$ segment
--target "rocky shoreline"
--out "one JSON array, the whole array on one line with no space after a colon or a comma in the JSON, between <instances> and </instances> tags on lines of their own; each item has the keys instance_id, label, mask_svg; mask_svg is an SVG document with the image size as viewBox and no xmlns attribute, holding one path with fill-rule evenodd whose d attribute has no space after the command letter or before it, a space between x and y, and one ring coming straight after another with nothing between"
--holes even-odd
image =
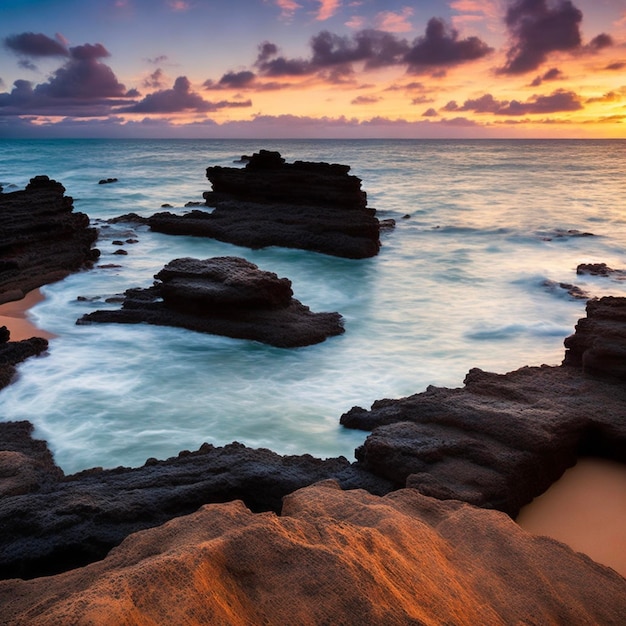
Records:
<instances>
[{"instance_id":1,"label":"rocky shoreline","mask_svg":"<svg viewBox=\"0 0 626 626\"><path fill-rule=\"evenodd\" d=\"M461 389L434 388L404 399L378 401L368 410L356 407L340 418L343 426L370 431L352 463L343 457L321 460L308 455L285 456L235 443L219 448L206 444L167 460L148 459L142 468L92 469L69 477L57 466L45 442L34 439L30 422L0 422L0 624L179 623L180 615L189 615L188 623L503 624L517 623L618 624L626 611L626 578L555 541L526 533L512 522L520 508L541 493L581 456L591 455L623 461L626 456L626 298L604 298L587 304L587 315L566 342L567 351L561 367L527 367L502 375L471 369ZM25 358L46 350L47 342L36 338L15 344L5 331L3 347ZM45 279L84 267L95 254L81 238L82 262L67 259L65 268L45 273ZM18 276L0 289L16 291L21 284ZM11 381L15 356L7 358L7 382Z\"/></svg>"}]
</instances>

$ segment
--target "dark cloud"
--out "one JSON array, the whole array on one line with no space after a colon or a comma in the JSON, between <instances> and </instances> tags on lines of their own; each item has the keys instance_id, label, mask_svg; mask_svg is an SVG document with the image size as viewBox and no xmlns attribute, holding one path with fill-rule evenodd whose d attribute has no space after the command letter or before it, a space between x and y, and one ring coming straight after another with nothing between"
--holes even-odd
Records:
<instances>
[{"instance_id":1,"label":"dark cloud","mask_svg":"<svg viewBox=\"0 0 626 626\"><path fill-rule=\"evenodd\" d=\"M274 44L266 41L259 45L259 53L254 65L263 76L277 77L286 76L301 76L311 74L314 70L310 62L303 59L288 59L279 55L279 48Z\"/></svg>"},{"instance_id":2,"label":"dark cloud","mask_svg":"<svg viewBox=\"0 0 626 626\"><path fill-rule=\"evenodd\" d=\"M592 39L586 47L589 51L595 52L614 45L614 42L611 36L605 33L601 33Z\"/></svg>"},{"instance_id":3,"label":"dark cloud","mask_svg":"<svg viewBox=\"0 0 626 626\"><path fill-rule=\"evenodd\" d=\"M541 85L544 81L551 81L563 78L562 72L556 68L552 68L546 72L542 75L537 77L532 81L531 86L537 86Z\"/></svg>"},{"instance_id":4,"label":"dark cloud","mask_svg":"<svg viewBox=\"0 0 626 626\"><path fill-rule=\"evenodd\" d=\"M22 68L23 69L25 69L33 71L37 71L37 66L29 59L28 59L23 58L18 61L18 66Z\"/></svg>"},{"instance_id":5,"label":"dark cloud","mask_svg":"<svg viewBox=\"0 0 626 626\"><path fill-rule=\"evenodd\" d=\"M349 64L361 61L365 62L366 67L371 68L381 67L399 64L409 49L408 43L404 40L396 38L392 33L370 29L358 32L352 37L337 35L324 30L312 38L311 42L312 56L311 63L313 67L320 68L332 65Z\"/></svg>"},{"instance_id":6,"label":"dark cloud","mask_svg":"<svg viewBox=\"0 0 626 626\"><path fill-rule=\"evenodd\" d=\"M223 87L236 88L242 88L250 85L256 79L256 74L251 71L242 71L238 72L230 72L223 75L218 84Z\"/></svg>"},{"instance_id":7,"label":"dark cloud","mask_svg":"<svg viewBox=\"0 0 626 626\"><path fill-rule=\"evenodd\" d=\"M622 94L616 91L611 91L606 93L600 97L591 98L587 99L586 103L596 103L601 102L599 103L616 102L621 102L624 98Z\"/></svg>"},{"instance_id":8,"label":"dark cloud","mask_svg":"<svg viewBox=\"0 0 626 626\"><path fill-rule=\"evenodd\" d=\"M618 71L623 69L626 68L626 62L615 62L610 64L605 67L606 70L614 71Z\"/></svg>"},{"instance_id":9,"label":"dark cloud","mask_svg":"<svg viewBox=\"0 0 626 626\"><path fill-rule=\"evenodd\" d=\"M157 68L154 72L149 75L143 82L143 86L150 89L158 89L164 86L164 73L161 68Z\"/></svg>"},{"instance_id":10,"label":"dark cloud","mask_svg":"<svg viewBox=\"0 0 626 626\"><path fill-rule=\"evenodd\" d=\"M433 108L428 109L422 113L422 117L436 117L439 115L437 111Z\"/></svg>"},{"instance_id":11,"label":"dark cloud","mask_svg":"<svg viewBox=\"0 0 626 626\"><path fill-rule=\"evenodd\" d=\"M536 95L524 102L517 101L497 100L490 94L485 94L479 98L466 100L460 108L455 101L451 101L443 109L447 111L472 111L476 113L490 113L498 115L516 116L534 114L544 114L579 110L583 108L580 97L572 91L558 90L549 95Z\"/></svg>"},{"instance_id":12,"label":"dark cloud","mask_svg":"<svg viewBox=\"0 0 626 626\"><path fill-rule=\"evenodd\" d=\"M537 69L546 59L549 53L557 51L572 51L581 47L580 24L584 14L569 0L561 0L553 5L548 5L547 0L515 0L508 9L505 18L505 22L511 37L512 43L507 53L507 63L500 71L507 74L521 74Z\"/></svg>"},{"instance_id":13,"label":"dark cloud","mask_svg":"<svg viewBox=\"0 0 626 626\"><path fill-rule=\"evenodd\" d=\"M5 47L17 54L32 57L40 57L69 56L69 52L65 45L59 41L51 38L41 33L26 32L6 37L3 42Z\"/></svg>"},{"instance_id":14,"label":"dark cloud","mask_svg":"<svg viewBox=\"0 0 626 626\"><path fill-rule=\"evenodd\" d=\"M77 61L89 61L108 57L111 55L101 43L97 43L95 44L86 44L69 48L70 56Z\"/></svg>"},{"instance_id":15,"label":"dark cloud","mask_svg":"<svg viewBox=\"0 0 626 626\"><path fill-rule=\"evenodd\" d=\"M480 59L494 50L477 37L471 37L464 39L459 39L458 31L448 28L444 21L438 18L431 18L427 25L425 35L416 39L411 48L404 56L404 60L408 65L408 70L412 73L421 73L425 71L431 71L442 66L453 66L468 61Z\"/></svg>"},{"instance_id":16,"label":"dark cloud","mask_svg":"<svg viewBox=\"0 0 626 626\"><path fill-rule=\"evenodd\" d=\"M40 94L54 98L78 98L82 99L120 97L126 95L126 87L118 81L113 71L108 65L102 63L97 59L110 55L100 43L95 45L86 44L70 49L71 59L64 65L55 71L48 82L37 86L36 91Z\"/></svg>"},{"instance_id":17,"label":"dark cloud","mask_svg":"<svg viewBox=\"0 0 626 626\"><path fill-rule=\"evenodd\" d=\"M311 58L290 58L280 55L278 47L273 43L266 41L260 44L257 58L254 65L262 76L305 76L319 73L331 82L344 83L354 74L353 63L362 63L368 69L392 66L408 65L409 71L416 73L426 69L432 72L441 66L449 66L480 58L493 50L476 37L460 39L456 30L449 30L441 19L432 18L428 24L425 36L417 39L412 45L392 33L372 29L362 30L350 36L341 36L324 30L310 39Z\"/></svg>"},{"instance_id":18,"label":"dark cloud","mask_svg":"<svg viewBox=\"0 0 626 626\"><path fill-rule=\"evenodd\" d=\"M251 106L251 101L235 102L222 101L215 103L204 100L200 95L192 91L190 81L184 76L180 76L175 81L172 89L160 90L146 96L139 102L129 106L121 108L116 112L145 113L173 113L187 111L204 112L215 111L223 108L246 107Z\"/></svg>"}]
</instances>

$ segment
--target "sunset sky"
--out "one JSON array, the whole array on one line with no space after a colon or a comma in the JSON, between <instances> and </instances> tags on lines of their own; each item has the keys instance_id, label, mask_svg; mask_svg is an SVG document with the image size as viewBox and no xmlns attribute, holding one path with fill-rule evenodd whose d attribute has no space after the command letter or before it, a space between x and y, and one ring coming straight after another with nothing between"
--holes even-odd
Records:
<instances>
[{"instance_id":1,"label":"sunset sky","mask_svg":"<svg viewBox=\"0 0 626 626\"><path fill-rule=\"evenodd\" d=\"M0 0L0 137L279 137L353 137L462 138L501 137L626 138L626 0L27 0Z\"/></svg>"}]
</instances>

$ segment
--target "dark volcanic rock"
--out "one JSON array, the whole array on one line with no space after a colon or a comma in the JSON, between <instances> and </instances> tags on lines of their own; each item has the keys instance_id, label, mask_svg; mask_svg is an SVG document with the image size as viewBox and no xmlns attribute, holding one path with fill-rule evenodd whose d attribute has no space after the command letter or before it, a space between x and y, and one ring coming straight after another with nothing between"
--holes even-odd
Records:
<instances>
[{"instance_id":1,"label":"dark volcanic rock","mask_svg":"<svg viewBox=\"0 0 626 626\"><path fill-rule=\"evenodd\" d=\"M3 226L0 235L0 302L20 299L29 291L48 283L62 279L72 272L90 265L98 256L98 251L91 248L97 237L96 230L89 227L89 218L86 214L73 212L72 198L63 195L65 190L61 184L44 176L36 176L24 190L0 194L0 214Z\"/></svg>"},{"instance_id":2,"label":"dark volcanic rock","mask_svg":"<svg viewBox=\"0 0 626 626\"><path fill-rule=\"evenodd\" d=\"M6 387L12 380L16 373L15 366L30 357L38 355L45 351L48 346L48 341L43 338L35 337L15 342L10 342L10 334L5 325L0 328L0 389Z\"/></svg>"},{"instance_id":3,"label":"dark volcanic rock","mask_svg":"<svg viewBox=\"0 0 626 626\"><path fill-rule=\"evenodd\" d=\"M314 344L344 332L341 315L337 313L314 313L307 307L293 298L290 281L273 273L260 270L256 265L237 257L216 257L205 260L186 258L173 260L154 277L160 280L152 288L127 290L122 310L114 311L99 310L83 316L77 323L106 322L131 323L147 322L154 324L181 327L196 331L258 341L279 347L294 347Z\"/></svg>"},{"instance_id":4,"label":"dark volcanic rock","mask_svg":"<svg viewBox=\"0 0 626 626\"><path fill-rule=\"evenodd\" d=\"M18 446L14 443L17 431L29 435L22 423L0 423L0 449L14 451L52 468L47 477L40 477L41 488L33 489L36 479L31 479L23 494L0 498L0 578L33 577L67 570L101 558L128 535L139 530L159 525L175 517L193 512L203 504L241 499L254 511L280 511L282 497L299 488L327 478L336 478L345 488L364 487L377 494L390 491L389 484L353 466L343 457L321 460L308 455L284 457L265 449L251 449L237 443L218 448L205 443L197 452L184 452L166 461L149 460L141 468L106 470L94 469L64 478L41 450L42 442L25 442L23 436ZM0 494L8 479L0 473Z\"/></svg>"},{"instance_id":5,"label":"dark volcanic rock","mask_svg":"<svg viewBox=\"0 0 626 626\"><path fill-rule=\"evenodd\" d=\"M576 333L565 340L566 351L564 364L582 367L584 372L595 375L626 380L626 298L620 297L604 297L598 300L592 300L587 303L587 317L579 320L576 326Z\"/></svg>"},{"instance_id":6,"label":"dark volcanic rock","mask_svg":"<svg viewBox=\"0 0 626 626\"><path fill-rule=\"evenodd\" d=\"M626 270L616 269L611 268L605 263L584 263L578 265L576 271L578 275L583 275L587 274L591 275L607 277L611 276L620 280L626 280Z\"/></svg>"},{"instance_id":7,"label":"dark volcanic rock","mask_svg":"<svg viewBox=\"0 0 626 626\"><path fill-rule=\"evenodd\" d=\"M369 411L356 406L340 418L343 426L373 431L355 455L364 468L390 480L399 486L410 486L439 499L457 499L483 507L499 509L514 517L522 506L544 491L583 455L588 454L623 461L626 457L626 387L617 378L626 379L626 298L604 298L587 304L588 318L580 321L575 335L566 340L568 351L563 365L559 367L527 367L503 375L488 373L475 368L466 376L464 388L454 389L430 387L424 392L402 399L376 401ZM605 375L606 379L590 379L589 373Z\"/></svg>"},{"instance_id":8,"label":"dark volcanic rock","mask_svg":"<svg viewBox=\"0 0 626 626\"><path fill-rule=\"evenodd\" d=\"M204 194L207 204L216 208L211 212L195 210L181 217L168 212L157 213L147 219L152 230L172 234L203 236L253 248L260 248L274 245L309 250L347 258L364 258L376 255L380 247L380 225L373 209L368 209L366 195L361 189L361 179L348 174L349 166L334 164L297 161L291 164L286 164L278 152L262 151L250 157L245 168L209 167L206 174L213 186L213 191Z\"/></svg>"}]
</instances>

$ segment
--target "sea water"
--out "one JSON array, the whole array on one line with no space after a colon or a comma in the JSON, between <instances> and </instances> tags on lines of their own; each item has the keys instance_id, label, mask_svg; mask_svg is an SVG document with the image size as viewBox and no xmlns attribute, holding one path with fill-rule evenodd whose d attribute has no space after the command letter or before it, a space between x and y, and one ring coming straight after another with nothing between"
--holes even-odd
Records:
<instances>
[{"instance_id":1,"label":"sea water","mask_svg":"<svg viewBox=\"0 0 626 626\"><path fill-rule=\"evenodd\" d=\"M626 141L529 141L238 140L5 140L0 142L0 182L6 192L24 187L32 176L45 174L63 183L77 210L88 214L100 233L97 247L103 252L95 268L42 288L46 299L29 312L34 323L55 334L45 355L20 364L17 382L0 392L0 420L31 420L39 437L47 439L60 466L68 473L95 466L141 465L149 457L165 458L208 442L221 445L234 441L287 454L354 457L354 450L368 434L339 426L340 415L355 405L369 407L375 399L397 398L423 391L429 385L459 387L471 367L502 373L525 365L560 364L564 352L563 341L584 314L585 300L572 298L559 283L575 284L592 296L626 295L626 282L614 278L575 275L578 263L603 262L616 269L626 269ZM130 212L148 216L170 203L181 215L188 201L202 201L202 192L211 188L204 171L212 165L227 165L262 148L277 150L286 158L350 164L381 219L396 219L396 228L382 233L380 255L366 260L348 260L310 252L275 247L253 250L207 239L164 235L130 224L107 225L105 220ZM292 281L295 297L315 311L340 311L347 332L315 346L284 350L254 342L148 325L74 324L82 315L96 309L120 306L105 300L129 288L149 286L165 263L177 257L206 257L237 255ZM126 256L113 254L127 238L139 241L123 246ZM100 178L118 177L117 183L98 185Z\"/></svg>"}]
</instances>

